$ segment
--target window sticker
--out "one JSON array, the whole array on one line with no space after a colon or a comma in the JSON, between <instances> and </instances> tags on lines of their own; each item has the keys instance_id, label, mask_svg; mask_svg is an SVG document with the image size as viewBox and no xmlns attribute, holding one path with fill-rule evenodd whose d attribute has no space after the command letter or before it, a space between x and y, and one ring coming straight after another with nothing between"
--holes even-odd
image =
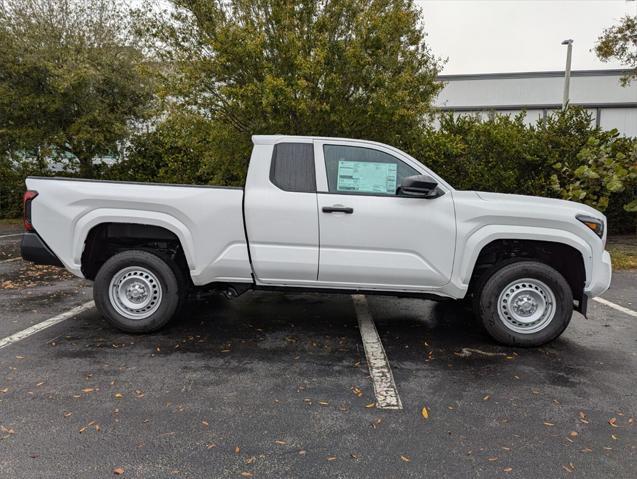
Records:
<instances>
[{"instance_id":1,"label":"window sticker","mask_svg":"<svg viewBox=\"0 0 637 479\"><path fill-rule=\"evenodd\" d=\"M383 194L395 194L397 183L397 163L366 162L339 160L338 168L337 191L352 192L378 193Z\"/></svg>"}]
</instances>

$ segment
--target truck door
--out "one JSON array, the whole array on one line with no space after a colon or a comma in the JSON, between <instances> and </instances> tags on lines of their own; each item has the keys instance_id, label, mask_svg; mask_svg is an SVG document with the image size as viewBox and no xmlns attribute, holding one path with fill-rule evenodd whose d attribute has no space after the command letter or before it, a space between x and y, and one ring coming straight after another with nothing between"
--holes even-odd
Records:
<instances>
[{"instance_id":1,"label":"truck door","mask_svg":"<svg viewBox=\"0 0 637 479\"><path fill-rule=\"evenodd\" d=\"M445 194L435 199L429 199L399 196L397 190L403 177L430 173L422 165L393 149L374 144L327 140L314 142L317 167L320 243L319 284L370 289L413 290L435 289L450 281L455 250L456 225L452 194L443 184Z\"/></svg>"},{"instance_id":2,"label":"truck door","mask_svg":"<svg viewBox=\"0 0 637 479\"><path fill-rule=\"evenodd\" d=\"M244 215L252 265L257 283L284 285L302 285L316 282L318 271L319 241L315 167L312 141L308 139L304 144L301 140L293 143L255 144L250 163L244 195Z\"/></svg>"}]
</instances>

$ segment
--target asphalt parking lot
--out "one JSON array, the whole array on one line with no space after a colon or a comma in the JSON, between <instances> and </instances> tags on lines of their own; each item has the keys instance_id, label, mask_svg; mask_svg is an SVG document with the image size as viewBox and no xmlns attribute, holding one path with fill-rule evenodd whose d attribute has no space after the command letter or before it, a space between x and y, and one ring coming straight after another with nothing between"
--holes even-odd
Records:
<instances>
[{"instance_id":1,"label":"asphalt parking lot","mask_svg":"<svg viewBox=\"0 0 637 479\"><path fill-rule=\"evenodd\" d=\"M3 477L129 477L133 478L350 477L404 478L409 477L634 477L637 466L637 317L593 301L587 321L577 313L562 338L539 349L516 349L495 345L466 311L458 304L374 296L367 297L369 310L384 345L403 410L378 410L351 295L320 296L312 294L248 293L232 302L220 297L190 304L170 326L159 333L139 337L114 331L93 308L0 349L0 469ZM91 300L90 284L55 268L38 267L16 260L19 237L5 237L16 229L0 228L0 341ZM628 310L637 311L637 272L620 272L603 298Z\"/></svg>"}]
</instances>

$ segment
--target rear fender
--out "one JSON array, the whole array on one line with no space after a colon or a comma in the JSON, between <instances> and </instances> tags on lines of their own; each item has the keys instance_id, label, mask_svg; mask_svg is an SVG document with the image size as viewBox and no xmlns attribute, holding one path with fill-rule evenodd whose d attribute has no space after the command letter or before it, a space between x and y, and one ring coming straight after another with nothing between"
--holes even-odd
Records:
<instances>
[{"instance_id":1,"label":"rear fender","mask_svg":"<svg viewBox=\"0 0 637 479\"><path fill-rule=\"evenodd\" d=\"M93 227L103 223L121 223L151 225L164 228L175 234L181 243L188 266L191 271L195 268L194 245L192 236L188 228L180 221L174 217L164 213L148 211L113 209L97 209L91 211L77 220L74 228L73 241L73 268L81 269L81 258L87 236Z\"/></svg>"}]
</instances>

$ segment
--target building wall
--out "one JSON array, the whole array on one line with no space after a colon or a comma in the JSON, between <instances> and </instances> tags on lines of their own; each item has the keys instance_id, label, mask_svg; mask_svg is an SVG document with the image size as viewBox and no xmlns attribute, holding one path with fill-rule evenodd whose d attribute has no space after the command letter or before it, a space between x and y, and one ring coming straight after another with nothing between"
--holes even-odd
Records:
<instances>
[{"instance_id":1,"label":"building wall","mask_svg":"<svg viewBox=\"0 0 637 479\"><path fill-rule=\"evenodd\" d=\"M439 110L463 113L495 111L501 113L514 114L527 110L526 122L533 123L549 112L561 108L564 83L564 72L531 72L527 73L460 75L439 76L445 85L434 104ZM625 87L621 86L620 79L626 70L599 70L595 71L572 71L570 86L570 104L582 106L592 113L594 122L604 129L617 128L621 134L628 136L637 136L637 80Z\"/></svg>"}]
</instances>

